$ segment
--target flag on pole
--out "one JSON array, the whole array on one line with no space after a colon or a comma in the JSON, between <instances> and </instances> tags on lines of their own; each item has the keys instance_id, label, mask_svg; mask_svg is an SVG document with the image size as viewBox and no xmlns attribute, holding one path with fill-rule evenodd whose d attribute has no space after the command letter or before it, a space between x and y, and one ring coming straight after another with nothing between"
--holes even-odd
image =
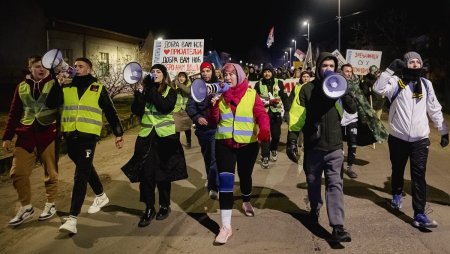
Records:
<instances>
[{"instance_id":1,"label":"flag on pole","mask_svg":"<svg viewBox=\"0 0 450 254\"><path fill-rule=\"evenodd\" d=\"M313 65L312 54L311 42L309 42L308 48L303 65L302 69L303 71L307 69L307 67L311 67L312 69Z\"/></svg>"},{"instance_id":2,"label":"flag on pole","mask_svg":"<svg viewBox=\"0 0 450 254\"><path fill-rule=\"evenodd\" d=\"M301 61L303 61L304 57L305 57L305 53L298 49L297 48L294 54L294 56Z\"/></svg>"},{"instance_id":3,"label":"flag on pole","mask_svg":"<svg viewBox=\"0 0 450 254\"><path fill-rule=\"evenodd\" d=\"M267 44L266 42L268 48L271 48L269 47L273 44L274 40L274 28L273 26L270 30L267 40Z\"/></svg>"}]
</instances>

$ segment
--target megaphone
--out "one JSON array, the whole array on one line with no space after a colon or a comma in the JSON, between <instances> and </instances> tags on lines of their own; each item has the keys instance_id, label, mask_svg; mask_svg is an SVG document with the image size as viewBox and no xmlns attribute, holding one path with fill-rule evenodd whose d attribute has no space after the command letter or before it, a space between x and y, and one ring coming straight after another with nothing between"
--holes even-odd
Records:
<instances>
[{"instance_id":1,"label":"megaphone","mask_svg":"<svg viewBox=\"0 0 450 254\"><path fill-rule=\"evenodd\" d=\"M148 75L153 75L149 72L144 72L140 64L136 62L131 62L127 64L123 70L123 76L125 81L129 84L134 84L140 81L144 77ZM150 77L154 78L153 76Z\"/></svg>"},{"instance_id":2,"label":"megaphone","mask_svg":"<svg viewBox=\"0 0 450 254\"><path fill-rule=\"evenodd\" d=\"M324 72L324 76L325 78L322 85L322 88L326 96L327 96L332 99L340 98L342 96L346 93L348 85L346 80L345 77L340 74L339 74L329 70Z\"/></svg>"},{"instance_id":3,"label":"megaphone","mask_svg":"<svg viewBox=\"0 0 450 254\"><path fill-rule=\"evenodd\" d=\"M191 95L195 102L202 102L208 95L218 93L222 93L226 92L229 88L229 84L227 83L223 83L223 87L221 87L220 83L215 83L209 84L204 81L205 80L199 79L195 79L191 86Z\"/></svg>"},{"instance_id":4,"label":"megaphone","mask_svg":"<svg viewBox=\"0 0 450 254\"><path fill-rule=\"evenodd\" d=\"M49 69L53 69L54 73L57 74L61 73L65 73L69 76L67 77L73 78L76 74L76 69L70 66L63 59L61 51L58 49L51 49L45 53L42 59L42 63L45 68Z\"/></svg>"}]
</instances>

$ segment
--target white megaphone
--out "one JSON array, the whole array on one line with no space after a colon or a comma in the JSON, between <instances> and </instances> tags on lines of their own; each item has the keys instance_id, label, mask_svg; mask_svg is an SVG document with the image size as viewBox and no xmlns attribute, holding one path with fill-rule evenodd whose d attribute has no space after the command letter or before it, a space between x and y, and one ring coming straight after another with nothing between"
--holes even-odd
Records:
<instances>
[{"instance_id":1,"label":"white megaphone","mask_svg":"<svg viewBox=\"0 0 450 254\"><path fill-rule=\"evenodd\" d=\"M195 102L202 102L208 95L218 93L222 93L226 92L229 88L229 84L227 83L223 83L223 87L221 87L220 83L216 83L208 84L203 80L201 79L198 79L194 80L191 86L191 95Z\"/></svg>"},{"instance_id":2,"label":"white megaphone","mask_svg":"<svg viewBox=\"0 0 450 254\"><path fill-rule=\"evenodd\" d=\"M54 73L57 74L61 73L66 74L67 74L68 77L73 78L76 74L76 69L70 66L63 59L61 51L58 49L51 49L45 53L42 59L42 63L45 68L49 69L53 69Z\"/></svg>"},{"instance_id":3,"label":"white megaphone","mask_svg":"<svg viewBox=\"0 0 450 254\"><path fill-rule=\"evenodd\" d=\"M125 81L129 84L134 84L142 80L142 78L148 75L152 75L150 74L152 73L143 71L143 70L140 64L136 62L131 62L127 64L123 70L123 76ZM150 77L154 78L153 76Z\"/></svg>"},{"instance_id":4,"label":"white megaphone","mask_svg":"<svg viewBox=\"0 0 450 254\"><path fill-rule=\"evenodd\" d=\"M324 78L325 76L322 86L322 88L326 96L333 99L339 98L345 94L348 86L346 78L340 74L339 74L329 70L324 72Z\"/></svg>"}]
</instances>

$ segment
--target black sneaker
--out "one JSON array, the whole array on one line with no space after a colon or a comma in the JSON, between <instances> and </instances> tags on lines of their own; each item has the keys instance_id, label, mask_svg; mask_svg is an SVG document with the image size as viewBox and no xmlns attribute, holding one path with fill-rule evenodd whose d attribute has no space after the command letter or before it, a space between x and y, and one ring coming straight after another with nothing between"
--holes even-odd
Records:
<instances>
[{"instance_id":1,"label":"black sneaker","mask_svg":"<svg viewBox=\"0 0 450 254\"><path fill-rule=\"evenodd\" d=\"M171 211L170 207L168 206L169 207L160 206L160 208L157 214L156 215L156 220L162 220L166 219L169 215L169 214Z\"/></svg>"},{"instance_id":2,"label":"black sneaker","mask_svg":"<svg viewBox=\"0 0 450 254\"><path fill-rule=\"evenodd\" d=\"M338 225L333 227L332 235L330 241L333 242L337 243L340 242L351 242L351 237L349 233L345 231L345 230L342 225Z\"/></svg>"},{"instance_id":3,"label":"black sneaker","mask_svg":"<svg viewBox=\"0 0 450 254\"><path fill-rule=\"evenodd\" d=\"M153 208L149 209L147 208L144 212L144 213L140 219L139 224L138 222L138 227L144 227L148 226L153 218L155 217L156 213L155 209Z\"/></svg>"}]
</instances>

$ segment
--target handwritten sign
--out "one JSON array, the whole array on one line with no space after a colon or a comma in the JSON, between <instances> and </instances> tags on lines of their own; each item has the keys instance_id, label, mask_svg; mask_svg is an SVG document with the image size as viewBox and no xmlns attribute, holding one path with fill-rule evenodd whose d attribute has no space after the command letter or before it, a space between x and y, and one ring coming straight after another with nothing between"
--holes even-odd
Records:
<instances>
[{"instance_id":1,"label":"handwritten sign","mask_svg":"<svg viewBox=\"0 0 450 254\"><path fill-rule=\"evenodd\" d=\"M175 40L156 40L154 44L153 55L153 60L152 64L162 64L166 67L172 80L179 72L185 72L189 75L200 72L200 65L203 61L204 47L204 39L177 39Z\"/></svg>"},{"instance_id":2,"label":"handwritten sign","mask_svg":"<svg viewBox=\"0 0 450 254\"><path fill-rule=\"evenodd\" d=\"M369 67L373 65L377 66L379 69L381 60L382 53L383 52L379 51L359 50L349 49L347 51L346 58L347 62L351 64L353 66L353 70L354 74L359 75L366 75L369 71Z\"/></svg>"}]
</instances>

